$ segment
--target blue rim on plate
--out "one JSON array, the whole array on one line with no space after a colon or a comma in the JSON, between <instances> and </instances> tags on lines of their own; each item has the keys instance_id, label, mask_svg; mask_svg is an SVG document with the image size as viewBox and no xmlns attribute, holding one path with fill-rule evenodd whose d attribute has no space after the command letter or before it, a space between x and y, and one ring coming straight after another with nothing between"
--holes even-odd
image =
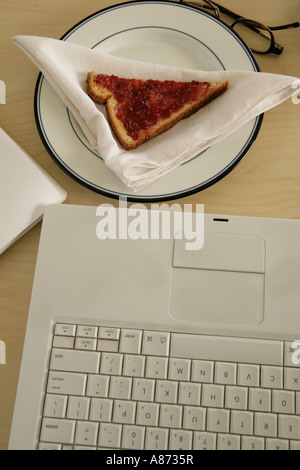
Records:
<instances>
[{"instance_id":1,"label":"blue rim on plate","mask_svg":"<svg viewBox=\"0 0 300 470\"><path fill-rule=\"evenodd\" d=\"M248 152L256 139L262 124L263 114L255 118L247 128L246 135L241 137L241 144L237 151L230 155L230 148L228 151L228 160L223 164L212 174L202 180L195 182L195 174L199 169L199 156L206 152L202 152L191 160L167 175L159 178L159 183L150 185L140 192L134 193L121 182L117 176L109 174L110 171L105 165L100 155L94 152L81 134L69 110L61 103L58 108L64 124L71 133L73 145L77 154L85 153L83 166L90 158L94 160L93 165L101 165L99 180L92 180L91 176L86 176L79 165L79 170L73 162L72 157L66 156L57 147L58 139L64 139L64 129L55 132L50 136L47 119L44 118L44 108L48 107L46 87L50 86L41 72L36 82L34 101L34 110L36 123L39 134L45 148L54 161L68 176L85 187L97 193L116 199L126 197L129 202L159 202L181 198L196 193L209 187L221 180L232 171ZM231 36L245 56L251 70L260 72L258 65L251 51L243 41L227 24L211 15L193 7L170 1L156 1L155 0L121 3L101 10L85 18L74 26L62 36L61 40L72 40L76 34L81 32L81 28L89 28L94 22L104 19L107 14L120 14L121 9L139 7L139 14L141 6L156 8L172 8L172 12L180 8L201 16L207 22L212 22ZM162 32L171 32L192 41L210 54L215 65L220 71L225 69L222 59L198 37L173 27L172 24L160 26L154 24L148 25L138 24L106 35L97 41L92 43L89 47L102 47L112 41L116 41L125 34L143 34L143 30L155 34L161 29ZM172 172L180 183L178 187L172 186ZM222 141L214 146L215 154L222 150ZM190 182L188 170L190 164L193 175ZM107 183L105 178L106 172L109 176ZM185 168L182 179L180 172ZM103 175L104 181L100 181ZM137 22L139 17L135 17ZM54 120L58 116L53 116ZM188 180L182 182L184 178ZM50 120L52 119L50 111Z\"/></svg>"}]
</instances>

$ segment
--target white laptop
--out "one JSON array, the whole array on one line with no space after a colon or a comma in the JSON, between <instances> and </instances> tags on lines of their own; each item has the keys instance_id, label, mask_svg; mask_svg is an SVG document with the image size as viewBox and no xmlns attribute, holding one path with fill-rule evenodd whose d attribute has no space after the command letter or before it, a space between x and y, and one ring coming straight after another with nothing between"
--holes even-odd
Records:
<instances>
[{"instance_id":1,"label":"white laptop","mask_svg":"<svg viewBox=\"0 0 300 470\"><path fill-rule=\"evenodd\" d=\"M157 227L152 227L151 236L138 237L147 218L131 219L125 208L101 214L96 207L53 205L47 209L44 218L10 440L9 449L73 450L124 449L172 450L223 449L300 449L300 221L230 216L204 215L204 221L194 230L158 235ZM125 221L132 231L126 233L117 227ZM174 213L170 210L169 215L175 226ZM153 217L155 221L163 227L162 219Z\"/></svg>"}]
</instances>

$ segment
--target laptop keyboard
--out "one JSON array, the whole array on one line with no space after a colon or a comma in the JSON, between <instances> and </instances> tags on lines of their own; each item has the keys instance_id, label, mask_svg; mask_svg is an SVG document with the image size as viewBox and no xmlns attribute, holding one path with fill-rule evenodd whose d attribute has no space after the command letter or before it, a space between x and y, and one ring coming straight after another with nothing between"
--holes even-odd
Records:
<instances>
[{"instance_id":1,"label":"laptop keyboard","mask_svg":"<svg viewBox=\"0 0 300 470\"><path fill-rule=\"evenodd\" d=\"M38 447L42 450L97 449L200 450L204 449L285 450L300 450L300 367L293 364L291 350L292 343L272 340L234 338L88 325L81 325L57 323L54 327L51 353Z\"/></svg>"}]
</instances>

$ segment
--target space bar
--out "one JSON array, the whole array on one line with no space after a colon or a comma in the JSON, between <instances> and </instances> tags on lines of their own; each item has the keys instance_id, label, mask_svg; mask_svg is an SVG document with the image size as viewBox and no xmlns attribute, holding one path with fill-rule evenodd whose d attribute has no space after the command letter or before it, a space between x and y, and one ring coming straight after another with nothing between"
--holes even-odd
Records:
<instances>
[{"instance_id":1,"label":"space bar","mask_svg":"<svg viewBox=\"0 0 300 470\"><path fill-rule=\"evenodd\" d=\"M171 340L170 357L197 359L202 360L223 361L260 364L273 365L283 365L283 342L279 341L229 337L209 336L205 335L183 334L171 333Z\"/></svg>"}]
</instances>

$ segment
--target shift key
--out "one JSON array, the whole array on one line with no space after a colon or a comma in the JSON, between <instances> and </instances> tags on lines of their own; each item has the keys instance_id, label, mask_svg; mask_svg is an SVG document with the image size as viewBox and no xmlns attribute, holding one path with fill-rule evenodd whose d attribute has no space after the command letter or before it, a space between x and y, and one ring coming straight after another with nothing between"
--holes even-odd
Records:
<instances>
[{"instance_id":1,"label":"shift key","mask_svg":"<svg viewBox=\"0 0 300 470\"><path fill-rule=\"evenodd\" d=\"M99 369L100 359L100 354L102 353L89 351L74 350L58 349L54 348L51 355L50 370L63 371L78 372L89 373L98 373Z\"/></svg>"}]
</instances>

